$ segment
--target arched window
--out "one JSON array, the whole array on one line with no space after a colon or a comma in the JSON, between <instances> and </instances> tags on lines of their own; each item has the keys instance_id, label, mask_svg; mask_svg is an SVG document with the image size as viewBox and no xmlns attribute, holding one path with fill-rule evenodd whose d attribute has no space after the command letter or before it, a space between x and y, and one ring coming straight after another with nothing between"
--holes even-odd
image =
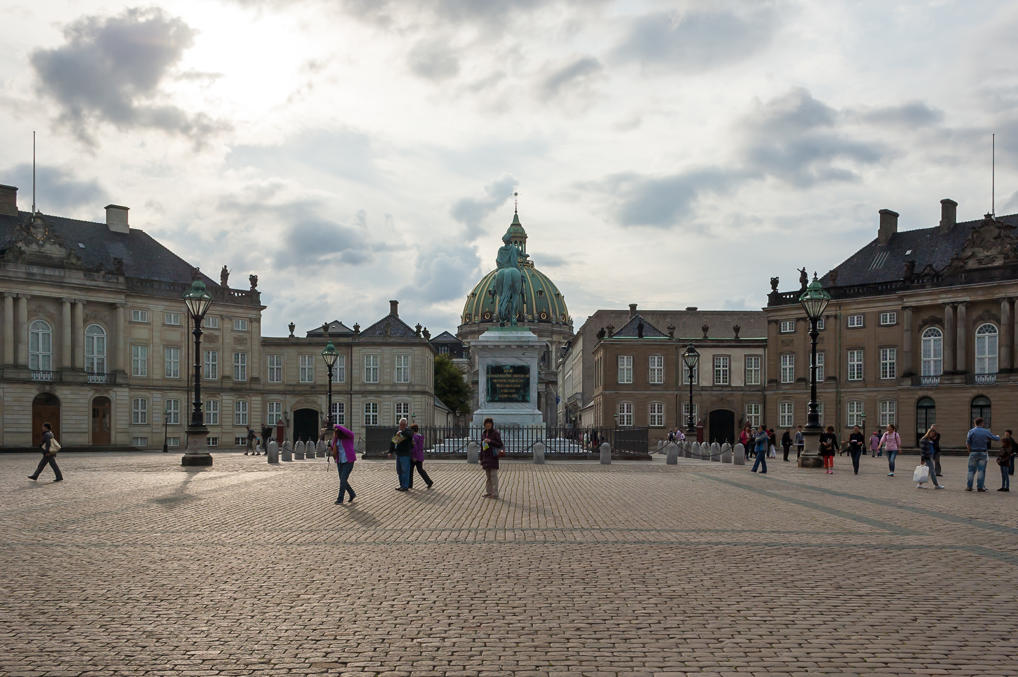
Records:
<instances>
[{"instance_id":1,"label":"arched window","mask_svg":"<svg viewBox=\"0 0 1018 677\"><path fill-rule=\"evenodd\" d=\"M942 375L943 369L943 332L938 327L930 327L923 331L921 338L921 375L925 377L938 377Z\"/></svg>"},{"instance_id":2,"label":"arched window","mask_svg":"<svg viewBox=\"0 0 1018 677\"><path fill-rule=\"evenodd\" d=\"M29 328L29 368L34 371L52 371L52 330L48 323L42 320L37 320L32 322Z\"/></svg>"},{"instance_id":3,"label":"arched window","mask_svg":"<svg viewBox=\"0 0 1018 677\"><path fill-rule=\"evenodd\" d=\"M930 426L936 424L936 408L935 401L929 397L921 397L916 404L916 445L919 446L919 440L923 437Z\"/></svg>"},{"instance_id":4,"label":"arched window","mask_svg":"<svg viewBox=\"0 0 1018 677\"><path fill-rule=\"evenodd\" d=\"M988 397L979 395L973 398L971 402L970 425L974 425L975 418L984 418L984 424L987 428L991 428L991 403Z\"/></svg>"},{"instance_id":5,"label":"arched window","mask_svg":"<svg viewBox=\"0 0 1018 677\"><path fill-rule=\"evenodd\" d=\"M975 334L975 374L996 374L998 370L998 328L992 324L986 323L977 327Z\"/></svg>"},{"instance_id":6,"label":"arched window","mask_svg":"<svg viewBox=\"0 0 1018 677\"><path fill-rule=\"evenodd\" d=\"M96 324L89 324L85 330L85 372L92 374L104 374L107 372L106 359L106 355L107 351L106 344L107 339L105 330L100 326Z\"/></svg>"}]
</instances>

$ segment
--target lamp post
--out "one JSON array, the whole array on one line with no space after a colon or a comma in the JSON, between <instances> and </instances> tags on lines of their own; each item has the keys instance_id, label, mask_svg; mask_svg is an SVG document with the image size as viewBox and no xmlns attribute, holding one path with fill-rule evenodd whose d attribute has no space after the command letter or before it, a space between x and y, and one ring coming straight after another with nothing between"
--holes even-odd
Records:
<instances>
[{"instance_id":1,"label":"lamp post","mask_svg":"<svg viewBox=\"0 0 1018 677\"><path fill-rule=\"evenodd\" d=\"M810 324L809 334L811 343L810 378L810 400L808 406L807 423L803 432L805 437L817 442L821 432L817 400L816 365L818 330L818 322L831 299L830 294L824 289L814 273L814 278L805 291L800 295L799 300L808 317ZM800 459L800 466L816 464L819 459L815 457L808 461L805 452Z\"/></svg>"},{"instance_id":2,"label":"lamp post","mask_svg":"<svg viewBox=\"0 0 1018 677\"><path fill-rule=\"evenodd\" d=\"M193 324L194 348L194 397L190 423L186 430L187 442L186 450L181 462L183 466L212 466L212 456L208 453L207 442L208 430L204 424L200 389L201 375L201 355L200 348L202 332L201 325L204 317L212 303L212 298L201 280L195 280L183 298Z\"/></svg>"},{"instance_id":3,"label":"lamp post","mask_svg":"<svg viewBox=\"0 0 1018 677\"><path fill-rule=\"evenodd\" d=\"M692 344L689 344L682 355L682 358L688 372L689 392L689 397L687 427L687 436L696 434L696 430L693 403L693 383L699 359L699 353Z\"/></svg>"},{"instance_id":4,"label":"lamp post","mask_svg":"<svg viewBox=\"0 0 1018 677\"><path fill-rule=\"evenodd\" d=\"M333 343L329 341L321 353L323 359L327 367L328 377L327 381L328 387L326 423L326 427L331 427L332 401L332 389L333 369L338 357L338 353Z\"/></svg>"}]
</instances>

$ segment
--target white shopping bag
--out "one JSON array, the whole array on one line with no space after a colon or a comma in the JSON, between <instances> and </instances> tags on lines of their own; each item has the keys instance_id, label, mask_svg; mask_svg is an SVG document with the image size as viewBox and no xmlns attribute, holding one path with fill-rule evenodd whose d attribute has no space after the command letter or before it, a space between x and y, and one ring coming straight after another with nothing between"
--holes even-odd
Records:
<instances>
[{"instance_id":1,"label":"white shopping bag","mask_svg":"<svg viewBox=\"0 0 1018 677\"><path fill-rule=\"evenodd\" d=\"M918 465L914 470L913 477L913 481L917 483L926 483L929 479L929 470L928 466L924 465Z\"/></svg>"},{"instance_id":2,"label":"white shopping bag","mask_svg":"<svg viewBox=\"0 0 1018 677\"><path fill-rule=\"evenodd\" d=\"M774 445L770 445L769 450L769 458L776 458L776 449Z\"/></svg>"}]
</instances>

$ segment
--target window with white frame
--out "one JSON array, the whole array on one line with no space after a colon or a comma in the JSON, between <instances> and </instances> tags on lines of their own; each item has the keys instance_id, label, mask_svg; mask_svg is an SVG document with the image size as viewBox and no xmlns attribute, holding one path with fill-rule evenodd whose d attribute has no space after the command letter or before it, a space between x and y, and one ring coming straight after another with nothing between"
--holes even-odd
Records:
<instances>
[{"instance_id":1,"label":"window with white frame","mask_svg":"<svg viewBox=\"0 0 1018 677\"><path fill-rule=\"evenodd\" d=\"M726 355L715 355L713 358L713 385L730 385L730 356Z\"/></svg>"},{"instance_id":2,"label":"window with white frame","mask_svg":"<svg viewBox=\"0 0 1018 677\"><path fill-rule=\"evenodd\" d=\"M757 403L747 403L745 409L745 419L752 427L758 427L761 423L761 404Z\"/></svg>"},{"instance_id":3,"label":"window with white frame","mask_svg":"<svg viewBox=\"0 0 1018 677\"><path fill-rule=\"evenodd\" d=\"M166 438L166 443L168 448L180 448L180 436L170 436Z\"/></svg>"},{"instance_id":4,"label":"window with white frame","mask_svg":"<svg viewBox=\"0 0 1018 677\"><path fill-rule=\"evenodd\" d=\"M207 446L211 448L215 448L219 446L219 436L208 436L207 439Z\"/></svg>"},{"instance_id":5,"label":"window with white frame","mask_svg":"<svg viewBox=\"0 0 1018 677\"><path fill-rule=\"evenodd\" d=\"M175 379L180 378L180 347L172 346L164 346L164 377Z\"/></svg>"},{"instance_id":6,"label":"window with white frame","mask_svg":"<svg viewBox=\"0 0 1018 677\"><path fill-rule=\"evenodd\" d=\"M148 400L145 398L132 398L132 416L131 421L133 425L144 425L148 423Z\"/></svg>"},{"instance_id":7,"label":"window with white frame","mask_svg":"<svg viewBox=\"0 0 1018 677\"><path fill-rule=\"evenodd\" d=\"M682 418L681 425L684 427L688 425L690 411L689 402L682 402ZM698 405L695 403L692 410L694 425L699 421L698 410Z\"/></svg>"},{"instance_id":8,"label":"window with white frame","mask_svg":"<svg viewBox=\"0 0 1018 677\"><path fill-rule=\"evenodd\" d=\"M364 356L364 383L379 383L379 355L375 354L368 354Z\"/></svg>"},{"instance_id":9,"label":"window with white frame","mask_svg":"<svg viewBox=\"0 0 1018 677\"><path fill-rule=\"evenodd\" d=\"M897 378L896 367L896 347L879 348L880 366L880 378L885 380Z\"/></svg>"},{"instance_id":10,"label":"window with white frame","mask_svg":"<svg viewBox=\"0 0 1018 677\"><path fill-rule=\"evenodd\" d=\"M144 448L148 446L148 438L143 436L133 436L131 446L138 448Z\"/></svg>"},{"instance_id":11,"label":"window with white frame","mask_svg":"<svg viewBox=\"0 0 1018 677\"><path fill-rule=\"evenodd\" d=\"M410 355L406 353L397 353L395 357L394 382L400 384L405 384L410 383L410 375L411 371L410 364Z\"/></svg>"},{"instance_id":12,"label":"window with white frame","mask_svg":"<svg viewBox=\"0 0 1018 677\"><path fill-rule=\"evenodd\" d=\"M218 351L214 350L206 350L204 353L204 369L203 374L205 380L214 380L218 379Z\"/></svg>"},{"instance_id":13,"label":"window with white frame","mask_svg":"<svg viewBox=\"0 0 1018 677\"><path fill-rule=\"evenodd\" d=\"M883 400L879 402L879 423L880 427L885 427L888 425L897 425L896 416L896 400Z\"/></svg>"},{"instance_id":14,"label":"window with white frame","mask_svg":"<svg viewBox=\"0 0 1018 677\"><path fill-rule=\"evenodd\" d=\"M681 385L689 385L690 381L690 369L683 363L680 368L681 374ZM695 386L699 384L699 371L700 363L698 361L695 367L692 371L692 382Z\"/></svg>"},{"instance_id":15,"label":"window with white frame","mask_svg":"<svg viewBox=\"0 0 1018 677\"><path fill-rule=\"evenodd\" d=\"M847 380L852 381L862 381L864 373L863 365L864 353L863 349L851 349L847 351L847 367L848 369Z\"/></svg>"},{"instance_id":16,"label":"window with white frame","mask_svg":"<svg viewBox=\"0 0 1018 677\"><path fill-rule=\"evenodd\" d=\"M649 383L657 385L664 383L664 361L662 355L650 355L648 359L648 375Z\"/></svg>"},{"instance_id":17,"label":"window with white frame","mask_svg":"<svg viewBox=\"0 0 1018 677\"><path fill-rule=\"evenodd\" d=\"M824 330L825 326L825 321L824 317L821 317L817 319L817 330L820 331Z\"/></svg>"},{"instance_id":18,"label":"window with white frame","mask_svg":"<svg viewBox=\"0 0 1018 677\"><path fill-rule=\"evenodd\" d=\"M379 406L377 402L366 402L364 405L364 426L377 426L378 424Z\"/></svg>"},{"instance_id":19,"label":"window with white frame","mask_svg":"<svg viewBox=\"0 0 1018 677\"><path fill-rule=\"evenodd\" d=\"M281 383L283 375L283 365L282 356L277 354L271 354L267 356L267 375L269 383Z\"/></svg>"},{"instance_id":20,"label":"window with white frame","mask_svg":"<svg viewBox=\"0 0 1018 677\"><path fill-rule=\"evenodd\" d=\"M249 412L247 400L237 399L234 403L234 426L247 426L249 422Z\"/></svg>"},{"instance_id":21,"label":"window with white frame","mask_svg":"<svg viewBox=\"0 0 1018 677\"><path fill-rule=\"evenodd\" d=\"M791 428L794 422L793 403L788 401L783 401L779 403L779 426L783 428Z\"/></svg>"},{"instance_id":22,"label":"window with white frame","mask_svg":"<svg viewBox=\"0 0 1018 677\"><path fill-rule=\"evenodd\" d=\"M168 326L181 326L182 322L181 312L164 312L164 324Z\"/></svg>"},{"instance_id":23,"label":"window with white frame","mask_svg":"<svg viewBox=\"0 0 1018 677\"><path fill-rule=\"evenodd\" d=\"M619 402L617 409L617 422L620 427L633 427L633 404L630 402Z\"/></svg>"},{"instance_id":24,"label":"window with white frame","mask_svg":"<svg viewBox=\"0 0 1018 677\"><path fill-rule=\"evenodd\" d=\"M246 318L235 318L233 322L233 330L237 332L248 331L248 322Z\"/></svg>"},{"instance_id":25,"label":"window with white frame","mask_svg":"<svg viewBox=\"0 0 1018 677\"><path fill-rule=\"evenodd\" d=\"M921 339L921 375L930 377L943 375L943 331L936 327L929 327L922 332Z\"/></svg>"},{"instance_id":26,"label":"window with white frame","mask_svg":"<svg viewBox=\"0 0 1018 677\"><path fill-rule=\"evenodd\" d=\"M236 381L246 381L248 377L248 354L245 352L234 352L233 357L233 379Z\"/></svg>"},{"instance_id":27,"label":"window with white frame","mask_svg":"<svg viewBox=\"0 0 1018 677\"><path fill-rule=\"evenodd\" d=\"M664 427L664 404L661 402L650 402L648 406L648 425L651 427Z\"/></svg>"},{"instance_id":28,"label":"window with white frame","mask_svg":"<svg viewBox=\"0 0 1018 677\"><path fill-rule=\"evenodd\" d=\"M218 400L208 400L205 402L204 419L206 425L219 425L220 421L220 409Z\"/></svg>"},{"instance_id":29,"label":"window with white frame","mask_svg":"<svg viewBox=\"0 0 1018 677\"><path fill-rule=\"evenodd\" d=\"M299 373L299 383L312 383L314 380L314 355L299 355L298 359Z\"/></svg>"},{"instance_id":30,"label":"window with white frame","mask_svg":"<svg viewBox=\"0 0 1018 677\"><path fill-rule=\"evenodd\" d=\"M211 315L206 315L203 320L203 327L206 329L220 329L220 321L219 316Z\"/></svg>"},{"instance_id":31,"label":"window with white frame","mask_svg":"<svg viewBox=\"0 0 1018 677\"><path fill-rule=\"evenodd\" d=\"M975 374L996 374L998 370L998 328L994 325L987 322L977 327L975 334Z\"/></svg>"},{"instance_id":32,"label":"window with white frame","mask_svg":"<svg viewBox=\"0 0 1018 677\"><path fill-rule=\"evenodd\" d=\"M400 419L406 419L410 422L410 402L398 401L394 403L394 424L398 425Z\"/></svg>"},{"instance_id":33,"label":"window with white frame","mask_svg":"<svg viewBox=\"0 0 1018 677\"><path fill-rule=\"evenodd\" d=\"M795 357L794 353L784 353L780 355L780 383L793 383L795 379Z\"/></svg>"},{"instance_id":34,"label":"window with white frame","mask_svg":"<svg viewBox=\"0 0 1018 677\"><path fill-rule=\"evenodd\" d=\"M761 371L762 367L762 356L758 355L745 355L745 385L749 386L754 385L760 385L762 377Z\"/></svg>"},{"instance_id":35,"label":"window with white frame","mask_svg":"<svg viewBox=\"0 0 1018 677\"><path fill-rule=\"evenodd\" d=\"M147 310L137 309L132 309L130 321L132 322L145 323L149 323L149 314Z\"/></svg>"},{"instance_id":36,"label":"window with white frame","mask_svg":"<svg viewBox=\"0 0 1018 677\"><path fill-rule=\"evenodd\" d=\"M178 399L173 398L165 400L165 409L164 411L165 423L169 425L180 425L180 400Z\"/></svg>"},{"instance_id":37,"label":"window with white frame","mask_svg":"<svg viewBox=\"0 0 1018 677\"><path fill-rule=\"evenodd\" d=\"M896 311L884 311L879 314L879 322L880 326L892 326L897 324L897 315Z\"/></svg>"},{"instance_id":38,"label":"window with white frame","mask_svg":"<svg viewBox=\"0 0 1018 677\"><path fill-rule=\"evenodd\" d=\"M850 427L863 425L864 418L864 403L860 400L849 400L847 403L847 425Z\"/></svg>"},{"instance_id":39,"label":"window with white frame","mask_svg":"<svg viewBox=\"0 0 1018 677\"><path fill-rule=\"evenodd\" d=\"M52 331L50 325L42 320L36 320L31 323L29 330L29 368L34 371L52 371Z\"/></svg>"},{"instance_id":40,"label":"window with white frame","mask_svg":"<svg viewBox=\"0 0 1018 677\"><path fill-rule=\"evenodd\" d=\"M278 401L267 401L266 418L266 424L273 427L282 417L282 403Z\"/></svg>"},{"instance_id":41,"label":"window with white frame","mask_svg":"<svg viewBox=\"0 0 1018 677\"><path fill-rule=\"evenodd\" d=\"M618 375L618 384L631 384L633 381L633 355L617 355Z\"/></svg>"},{"instance_id":42,"label":"window with white frame","mask_svg":"<svg viewBox=\"0 0 1018 677\"><path fill-rule=\"evenodd\" d=\"M137 377L148 377L148 346L140 344L132 344L131 348L132 364L132 376Z\"/></svg>"},{"instance_id":43,"label":"window with white frame","mask_svg":"<svg viewBox=\"0 0 1018 677\"><path fill-rule=\"evenodd\" d=\"M333 367L333 374L332 379L333 383L344 383L346 379L346 370L345 355L339 353Z\"/></svg>"},{"instance_id":44,"label":"window with white frame","mask_svg":"<svg viewBox=\"0 0 1018 677\"><path fill-rule=\"evenodd\" d=\"M853 314L847 316L847 324L848 328L860 328L864 326L864 314Z\"/></svg>"},{"instance_id":45,"label":"window with white frame","mask_svg":"<svg viewBox=\"0 0 1018 677\"><path fill-rule=\"evenodd\" d=\"M98 324L90 324L85 330L85 372L92 374L107 374L106 358L107 354L107 338L105 329Z\"/></svg>"},{"instance_id":46,"label":"window with white frame","mask_svg":"<svg viewBox=\"0 0 1018 677\"><path fill-rule=\"evenodd\" d=\"M796 320L781 320L779 324L779 333L785 334L794 333L796 326Z\"/></svg>"},{"instance_id":47,"label":"window with white frame","mask_svg":"<svg viewBox=\"0 0 1018 677\"><path fill-rule=\"evenodd\" d=\"M816 357L816 380L818 384L825 380L825 355L824 351L818 351Z\"/></svg>"},{"instance_id":48,"label":"window with white frame","mask_svg":"<svg viewBox=\"0 0 1018 677\"><path fill-rule=\"evenodd\" d=\"M333 402L330 415L330 419L333 424L345 425L345 403L341 402Z\"/></svg>"}]
</instances>

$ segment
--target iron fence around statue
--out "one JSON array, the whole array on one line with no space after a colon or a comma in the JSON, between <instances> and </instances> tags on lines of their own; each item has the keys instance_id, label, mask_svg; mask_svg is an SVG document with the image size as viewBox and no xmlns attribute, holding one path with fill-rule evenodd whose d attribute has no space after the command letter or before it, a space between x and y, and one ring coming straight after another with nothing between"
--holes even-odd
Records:
<instances>
[{"instance_id":1,"label":"iron fence around statue","mask_svg":"<svg viewBox=\"0 0 1018 677\"><path fill-rule=\"evenodd\" d=\"M507 457L532 457L534 444L544 443L546 458L596 458L601 444L607 442L612 450L613 457L621 459L649 459L649 428L590 428L530 426L499 428ZM467 426L421 426L419 432L424 438L425 456L429 458L466 458L469 442L480 443L481 430ZM397 427L373 426L366 428L364 439L364 453L367 458L386 456Z\"/></svg>"}]
</instances>

